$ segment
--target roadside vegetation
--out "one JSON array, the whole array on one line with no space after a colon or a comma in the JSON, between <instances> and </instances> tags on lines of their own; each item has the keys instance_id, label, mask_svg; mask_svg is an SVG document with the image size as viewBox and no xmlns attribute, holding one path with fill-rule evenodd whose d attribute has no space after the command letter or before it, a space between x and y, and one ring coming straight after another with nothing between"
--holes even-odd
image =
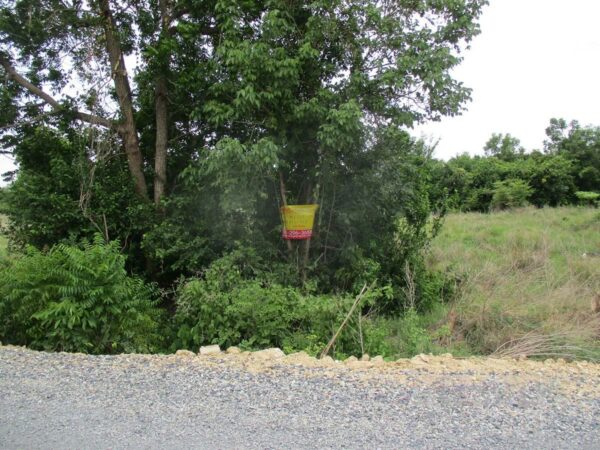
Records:
<instances>
[{"instance_id":1,"label":"roadside vegetation","mask_svg":"<svg viewBox=\"0 0 600 450\"><path fill-rule=\"evenodd\" d=\"M591 349L591 334L567 341L565 327L590 330L579 307L596 289L594 267L577 259L576 252L597 253L593 237L600 184L600 128L552 118L544 151L525 151L511 135L492 135L484 157L461 156L445 163L432 158L434 149L407 133L410 125L463 112L471 91L450 76L471 40L479 33L478 20L486 0L402 2L392 9L378 2L184 1L141 2L129 8L114 0L65 5L43 0L18 1L0 10L0 146L14 157L19 171L5 175L9 184L0 195L8 253L0 262L0 341L43 349L94 353L167 352L213 344L254 349L274 346L318 355L326 349L339 358L366 353L392 357L451 350L460 354L516 351L514 343L528 332ZM531 204L541 208L580 204L573 217L554 226L549 211L547 229L530 228L547 217L527 220L530 213L481 216L481 228L461 227L454 212L511 210ZM292 242L282 239L282 206L318 204L312 239ZM463 245L452 254L443 252L443 242ZM78 94L65 95L66 85L82 87ZM136 70L126 71L126 61L137 60ZM551 306L536 306L543 298L554 299Z\"/></svg>"}]
</instances>

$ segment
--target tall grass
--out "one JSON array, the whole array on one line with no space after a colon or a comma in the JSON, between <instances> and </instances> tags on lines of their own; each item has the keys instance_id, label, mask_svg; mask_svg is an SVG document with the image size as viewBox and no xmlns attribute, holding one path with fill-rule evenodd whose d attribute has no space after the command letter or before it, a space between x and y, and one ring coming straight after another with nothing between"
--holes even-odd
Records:
<instances>
[{"instance_id":1,"label":"tall grass","mask_svg":"<svg viewBox=\"0 0 600 450\"><path fill-rule=\"evenodd\" d=\"M600 357L600 315L592 311L591 305L600 293L600 213L599 209L566 207L553 209L538 209L528 208L491 214L454 214L449 216L441 233L434 242L429 259L431 268L445 271L456 279L459 287L455 303L447 306L448 321L452 321L452 343L466 346L476 353L509 355L581 357L592 359Z\"/></svg>"}]
</instances>

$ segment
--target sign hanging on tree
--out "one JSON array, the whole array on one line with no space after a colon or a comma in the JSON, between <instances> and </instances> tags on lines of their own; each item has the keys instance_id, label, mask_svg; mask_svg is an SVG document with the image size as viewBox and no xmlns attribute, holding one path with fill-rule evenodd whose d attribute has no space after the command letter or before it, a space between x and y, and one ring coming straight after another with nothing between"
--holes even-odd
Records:
<instances>
[{"instance_id":1,"label":"sign hanging on tree","mask_svg":"<svg viewBox=\"0 0 600 450\"><path fill-rule=\"evenodd\" d=\"M299 240L310 239L312 235L315 213L318 207L318 204L309 204L307 205L288 205L281 207L281 211L283 224L282 238L288 240Z\"/></svg>"}]
</instances>

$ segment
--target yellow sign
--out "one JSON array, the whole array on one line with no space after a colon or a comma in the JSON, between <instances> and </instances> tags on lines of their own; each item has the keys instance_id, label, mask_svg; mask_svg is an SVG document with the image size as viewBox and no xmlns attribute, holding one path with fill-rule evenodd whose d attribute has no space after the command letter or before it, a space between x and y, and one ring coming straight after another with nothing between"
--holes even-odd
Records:
<instances>
[{"instance_id":1,"label":"yellow sign","mask_svg":"<svg viewBox=\"0 0 600 450\"><path fill-rule=\"evenodd\" d=\"M281 207L281 212L283 220L283 239L296 240L308 239L312 237L312 232L315 213L318 207L317 203L307 205L289 205Z\"/></svg>"}]
</instances>

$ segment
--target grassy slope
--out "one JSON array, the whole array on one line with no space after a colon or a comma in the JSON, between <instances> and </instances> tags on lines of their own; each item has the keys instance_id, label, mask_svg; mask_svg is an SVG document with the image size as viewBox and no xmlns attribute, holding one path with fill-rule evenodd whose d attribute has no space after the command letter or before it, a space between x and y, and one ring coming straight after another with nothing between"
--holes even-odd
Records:
<instances>
[{"instance_id":1,"label":"grassy slope","mask_svg":"<svg viewBox=\"0 0 600 450\"><path fill-rule=\"evenodd\" d=\"M430 266L454 274L460 281L457 299L447 310L446 325L451 328L452 335L446 345L466 347L477 353L490 353L513 339L511 354L557 354L597 357L600 320L597 314L592 314L590 305L595 296L600 294L600 210L579 208L527 209L489 214L453 214L448 217L441 233L433 243L430 259Z\"/></svg>"}]
</instances>

